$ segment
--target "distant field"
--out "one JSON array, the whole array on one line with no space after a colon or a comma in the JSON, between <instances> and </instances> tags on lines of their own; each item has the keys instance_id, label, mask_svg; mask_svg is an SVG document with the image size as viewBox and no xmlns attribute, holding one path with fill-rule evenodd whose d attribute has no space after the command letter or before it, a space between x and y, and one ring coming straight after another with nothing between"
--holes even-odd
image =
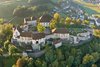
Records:
<instances>
[{"instance_id":1,"label":"distant field","mask_svg":"<svg viewBox=\"0 0 100 67\"><path fill-rule=\"evenodd\" d=\"M0 4L0 17L2 17L6 19L8 21L12 19L13 17L13 11L17 6L26 5L27 5L25 1L26 0L18 0L20 1L16 0L10 0L12 1L2 2ZM12 22L19 23L20 23L19 20L21 19L17 18L18 20L18 21L14 19Z\"/></svg>"},{"instance_id":2,"label":"distant field","mask_svg":"<svg viewBox=\"0 0 100 67\"><path fill-rule=\"evenodd\" d=\"M100 5L90 4L92 3L87 3L82 0L74 0L74 2L79 4L83 5L83 6L85 10L88 14L93 15L100 17Z\"/></svg>"},{"instance_id":3,"label":"distant field","mask_svg":"<svg viewBox=\"0 0 100 67\"><path fill-rule=\"evenodd\" d=\"M93 4L91 3L87 3L82 0L75 0L76 2L81 4L89 8L98 12L99 14L100 12L100 6L98 5Z\"/></svg>"}]
</instances>

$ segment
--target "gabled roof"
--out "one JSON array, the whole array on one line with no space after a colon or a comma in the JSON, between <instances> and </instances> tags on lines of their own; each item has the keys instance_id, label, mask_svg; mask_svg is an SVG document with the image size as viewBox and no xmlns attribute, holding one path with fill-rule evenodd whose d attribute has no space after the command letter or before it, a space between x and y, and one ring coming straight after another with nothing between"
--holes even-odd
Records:
<instances>
[{"instance_id":1,"label":"gabled roof","mask_svg":"<svg viewBox=\"0 0 100 67\"><path fill-rule=\"evenodd\" d=\"M45 34L43 33L33 33L32 38L35 40L40 39L45 37Z\"/></svg>"},{"instance_id":2,"label":"gabled roof","mask_svg":"<svg viewBox=\"0 0 100 67\"><path fill-rule=\"evenodd\" d=\"M22 37L32 37L32 32L21 32L20 35Z\"/></svg>"},{"instance_id":3,"label":"gabled roof","mask_svg":"<svg viewBox=\"0 0 100 67\"><path fill-rule=\"evenodd\" d=\"M68 30L65 28L58 28L52 31L54 33L59 33L64 34L68 33Z\"/></svg>"},{"instance_id":4,"label":"gabled roof","mask_svg":"<svg viewBox=\"0 0 100 67\"><path fill-rule=\"evenodd\" d=\"M33 39L34 40L40 39L45 37L45 34L43 33L37 33L27 32L23 32L19 35L22 37L29 37Z\"/></svg>"},{"instance_id":5,"label":"gabled roof","mask_svg":"<svg viewBox=\"0 0 100 67\"><path fill-rule=\"evenodd\" d=\"M50 22L51 21L53 17L52 16L48 14L44 14L44 15L39 18L39 19L41 23L44 22Z\"/></svg>"}]
</instances>

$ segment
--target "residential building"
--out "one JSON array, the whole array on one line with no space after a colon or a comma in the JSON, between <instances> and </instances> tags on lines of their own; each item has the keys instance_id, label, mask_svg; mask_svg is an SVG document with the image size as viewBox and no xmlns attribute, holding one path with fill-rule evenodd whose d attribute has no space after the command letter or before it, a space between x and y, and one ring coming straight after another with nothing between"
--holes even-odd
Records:
<instances>
[{"instance_id":1,"label":"residential building","mask_svg":"<svg viewBox=\"0 0 100 67\"><path fill-rule=\"evenodd\" d=\"M69 34L67 29L65 28L60 28L56 29L56 28L52 30L52 32L55 38L58 38L65 39L69 40Z\"/></svg>"},{"instance_id":2,"label":"residential building","mask_svg":"<svg viewBox=\"0 0 100 67\"><path fill-rule=\"evenodd\" d=\"M49 27L50 25L50 21L54 18L52 16L48 14L45 14L39 18L39 21L41 25L45 27Z\"/></svg>"},{"instance_id":3,"label":"residential building","mask_svg":"<svg viewBox=\"0 0 100 67\"><path fill-rule=\"evenodd\" d=\"M24 18L24 24L36 26L37 24L37 18L33 17L26 17L28 18Z\"/></svg>"}]
</instances>

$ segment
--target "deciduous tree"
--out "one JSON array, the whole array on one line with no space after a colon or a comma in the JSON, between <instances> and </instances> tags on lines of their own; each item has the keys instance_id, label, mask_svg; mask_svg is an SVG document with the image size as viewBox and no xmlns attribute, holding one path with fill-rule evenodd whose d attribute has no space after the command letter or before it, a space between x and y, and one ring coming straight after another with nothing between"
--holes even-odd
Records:
<instances>
[{"instance_id":1,"label":"deciduous tree","mask_svg":"<svg viewBox=\"0 0 100 67\"><path fill-rule=\"evenodd\" d=\"M38 32L42 33L43 32L45 31L45 27L43 26L39 23L38 22L37 28Z\"/></svg>"}]
</instances>

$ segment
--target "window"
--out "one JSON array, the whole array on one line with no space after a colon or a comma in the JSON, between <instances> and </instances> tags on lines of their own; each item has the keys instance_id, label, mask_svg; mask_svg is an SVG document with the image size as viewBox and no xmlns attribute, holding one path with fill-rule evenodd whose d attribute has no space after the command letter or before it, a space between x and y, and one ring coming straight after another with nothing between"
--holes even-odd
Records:
<instances>
[{"instance_id":1,"label":"window","mask_svg":"<svg viewBox=\"0 0 100 67\"><path fill-rule=\"evenodd\" d=\"M40 42L36 41L36 45L37 44Z\"/></svg>"}]
</instances>

